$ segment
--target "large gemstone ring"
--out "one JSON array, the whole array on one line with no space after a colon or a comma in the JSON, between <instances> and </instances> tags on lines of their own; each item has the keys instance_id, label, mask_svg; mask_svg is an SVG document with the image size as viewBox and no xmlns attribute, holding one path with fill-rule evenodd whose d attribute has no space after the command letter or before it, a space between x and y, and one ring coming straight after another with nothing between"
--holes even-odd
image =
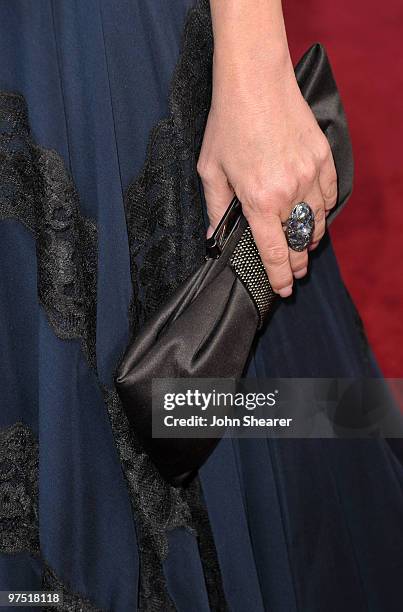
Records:
<instances>
[{"instance_id":1,"label":"large gemstone ring","mask_svg":"<svg viewBox=\"0 0 403 612\"><path fill-rule=\"evenodd\" d=\"M313 212L310 206L306 202L301 202L296 204L286 222L283 226L289 247L295 251L303 251L311 241L314 230L315 221Z\"/></svg>"}]
</instances>

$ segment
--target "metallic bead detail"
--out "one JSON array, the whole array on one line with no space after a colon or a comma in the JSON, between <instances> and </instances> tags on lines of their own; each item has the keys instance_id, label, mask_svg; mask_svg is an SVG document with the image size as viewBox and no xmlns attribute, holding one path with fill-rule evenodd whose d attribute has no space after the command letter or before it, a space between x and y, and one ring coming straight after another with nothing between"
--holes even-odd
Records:
<instances>
[{"instance_id":1,"label":"metallic bead detail","mask_svg":"<svg viewBox=\"0 0 403 612\"><path fill-rule=\"evenodd\" d=\"M310 242L313 234L315 221L313 212L310 206L304 202L299 202L293 209L287 221L283 226L285 231L288 244L291 249L299 252L304 250Z\"/></svg>"},{"instance_id":2,"label":"metallic bead detail","mask_svg":"<svg viewBox=\"0 0 403 612\"><path fill-rule=\"evenodd\" d=\"M264 267L258 250L254 241L251 230L248 226L243 233L230 259L230 263L236 274L248 291L258 310L261 326L276 296L272 289Z\"/></svg>"}]
</instances>

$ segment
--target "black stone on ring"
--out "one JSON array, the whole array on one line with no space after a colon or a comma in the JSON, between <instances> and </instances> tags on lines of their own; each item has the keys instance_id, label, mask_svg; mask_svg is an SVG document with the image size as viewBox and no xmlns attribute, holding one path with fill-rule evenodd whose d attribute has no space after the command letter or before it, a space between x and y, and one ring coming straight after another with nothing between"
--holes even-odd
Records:
<instances>
[{"instance_id":1,"label":"black stone on ring","mask_svg":"<svg viewBox=\"0 0 403 612\"><path fill-rule=\"evenodd\" d=\"M314 230L315 221L313 212L310 206L304 202L299 202L293 209L287 221L283 226L289 247L293 250L299 252L304 250L311 241Z\"/></svg>"}]
</instances>

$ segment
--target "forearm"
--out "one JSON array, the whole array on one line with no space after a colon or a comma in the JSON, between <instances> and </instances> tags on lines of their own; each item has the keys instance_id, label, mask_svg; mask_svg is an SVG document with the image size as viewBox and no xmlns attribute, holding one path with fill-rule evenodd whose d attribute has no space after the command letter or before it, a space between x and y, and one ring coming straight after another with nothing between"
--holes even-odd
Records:
<instances>
[{"instance_id":1,"label":"forearm","mask_svg":"<svg viewBox=\"0 0 403 612\"><path fill-rule=\"evenodd\" d=\"M214 39L214 70L220 73L220 81L230 79L234 85L238 84L242 89L244 81L258 79L263 75L266 83L269 77L271 82L291 71L292 67L287 41L282 9L281 0L210 0Z\"/></svg>"},{"instance_id":2,"label":"forearm","mask_svg":"<svg viewBox=\"0 0 403 612\"><path fill-rule=\"evenodd\" d=\"M216 226L235 193L242 203L243 212L250 226L273 289L285 297L291 294L293 278L301 278L307 273L308 257L306 249L300 252L288 248L282 224L286 222L296 203L308 202L315 215L315 227L311 246L317 245L325 232L325 212L333 207L337 200L337 177L329 144L299 89L290 57L282 12L281 0L210 0L214 40L212 101L197 167L202 180L210 222L210 231Z\"/></svg>"}]
</instances>

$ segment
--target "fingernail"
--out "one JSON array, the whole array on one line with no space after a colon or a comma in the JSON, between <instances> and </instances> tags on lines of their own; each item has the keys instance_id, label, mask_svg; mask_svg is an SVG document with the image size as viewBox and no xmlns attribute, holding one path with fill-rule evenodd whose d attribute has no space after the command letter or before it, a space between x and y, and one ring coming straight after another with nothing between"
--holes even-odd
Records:
<instances>
[{"instance_id":1,"label":"fingernail","mask_svg":"<svg viewBox=\"0 0 403 612\"><path fill-rule=\"evenodd\" d=\"M292 285L290 285L286 287L279 290L279 292L280 296L284 298L290 296L292 293Z\"/></svg>"},{"instance_id":2,"label":"fingernail","mask_svg":"<svg viewBox=\"0 0 403 612\"><path fill-rule=\"evenodd\" d=\"M297 279L299 279L305 276L307 272L307 268L305 267L304 269L294 272L294 277Z\"/></svg>"}]
</instances>

